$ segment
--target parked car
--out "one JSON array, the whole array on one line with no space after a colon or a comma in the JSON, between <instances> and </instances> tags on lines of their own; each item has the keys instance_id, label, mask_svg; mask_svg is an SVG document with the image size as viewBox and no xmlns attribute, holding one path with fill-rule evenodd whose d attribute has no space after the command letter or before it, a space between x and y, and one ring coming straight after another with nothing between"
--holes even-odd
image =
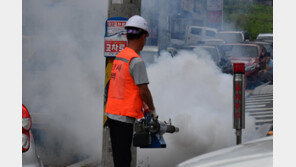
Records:
<instances>
[{"instance_id":1,"label":"parked car","mask_svg":"<svg viewBox=\"0 0 296 167\"><path fill-rule=\"evenodd\" d=\"M222 149L201 155L188 160L179 164L177 167L273 167L273 137L269 136L248 142L238 145Z\"/></svg>"},{"instance_id":2,"label":"parked car","mask_svg":"<svg viewBox=\"0 0 296 167\"><path fill-rule=\"evenodd\" d=\"M219 31L218 33L217 31L216 38L217 38L221 39L228 43L237 43L246 41L250 39L249 33L245 31Z\"/></svg>"},{"instance_id":3,"label":"parked car","mask_svg":"<svg viewBox=\"0 0 296 167\"><path fill-rule=\"evenodd\" d=\"M255 41L251 41L248 43L253 43L263 45L267 52L268 53L270 53L272 60L273 58L273 43L268 42L264 41L256 40Z\"/></svg>"},{"instance_id":4,"label":"parked car","mask_svg":"<svg viewBox=\"0 0 296 167\"><path fill-rule=\"evenodd\" d=\"M273 34L271 33L262 33L258 34L258 35L256 39L259 40L267 42L269 42L273 43Z\"/></svg>"},{"instance_id":5,"label":"parked car","mask_svg":"<svg viewBox=\"0 0 296 167\"><path fill-rule=\"evenodd\" d=\"M245 63L245 75L247 80L245 81L248 83L247 87L252 85L256 85L258 82L258 72L262 66L263 61L262 63L263 57L261 56L265 56L266 50L262 45L253 43L231 43L229 44L221 45L220 48L221 53L226 57L233 63Z\"/></svg>"},{"instance_id":6,"label":"parked car","mask_svg":"<svg viewBox=\"0 0 296 167\"><path fill-rule=\"evenodd\" d=\"M194 26L191 25L186 27L186 31L178 33L171 33L171 37L170 42L171 46L176 45L180 46L187 45L195 45L200 44L206 42L210 39L216 39L214 42L217 41L216 36L217 32L217 29L208 27ZM223 40L221 41L220 39L219 43L224 42ZM211 42L213 41L208 41Z\"/></svg>"},{"instance_id":7,"label":"parked car","mask_svg":"<svg viewBox=\"0 0 296 167\"><path fill-rule=\"evenodd\" d=\"M226 43L224 40L216 38L212 38L208 39L204 39L204 40L200 42L200 44L209 45L222 45Z\"/></svg>"},{"instance_id":8,"label":"parked car","mask_svg":"<svg viewBox=\"0 0 296 167\"><path fill-rule=\"evenodd\" d=\"M25 167L43 167L43 163L38 155L36 151L35 145L34 138L31 131L32 123L31 115L30 114L27 108L23 105L22 106L22 166Z\"/></svg>"},{"instance_id":9,"label":"parked car","mask_svg":"<svg viewBox=\"0 0 296 167\"><path fill-rule=\"evenodd\" d=\"M193 46L187 46L171 47L166 50L173 56L177 55L180 50L185 50L192 51L196 53L205 51L206 52L210 55L212 59L221 70L222 72L227 73L232 73L232 63L225 57L221 54L218 46L214 45L197 45Z\"/></svg>"},{"instance_id":10,"label":"parked car","mask_svg":"<svg viewBox=\"0 0 296 167\"><path fill-rule=\"evenodd\" d=\"M193 26L188 26L186 30L185 44L190 45L195 45L199 43L199 42L207 39L211 39L216 38L217 29L207 27Z\"/></svg>"}]
</instances>

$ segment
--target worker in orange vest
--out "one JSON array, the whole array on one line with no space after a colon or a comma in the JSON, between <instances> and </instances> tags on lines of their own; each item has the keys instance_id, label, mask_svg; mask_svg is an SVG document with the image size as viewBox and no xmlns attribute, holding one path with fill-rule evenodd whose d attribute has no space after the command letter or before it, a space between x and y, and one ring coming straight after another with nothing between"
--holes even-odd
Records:
<instances>
[{"instance_id":1,"label":"worker in orange vest","mask_svg":"<svg viewBox=\"0 0 296 167\"><path fill-rule=\"evenodd\" d=\"M144 118L143 109L145 108L150 110L153 117L157 117L151 94L148 86L149 82L145 65L143 60L139 54L146 42L146 39L149 35L147 22L143 17L136 15L128 19L125 27L127 34L128 44L116 57L113 63L110 80L108 94L106 110L107 119L107 123L110 129L110 134L112 146L113 160L115 167L130 167L131 161L131 147L133 132L133 124L136 119Z\"/></svg>"}]
</instances>

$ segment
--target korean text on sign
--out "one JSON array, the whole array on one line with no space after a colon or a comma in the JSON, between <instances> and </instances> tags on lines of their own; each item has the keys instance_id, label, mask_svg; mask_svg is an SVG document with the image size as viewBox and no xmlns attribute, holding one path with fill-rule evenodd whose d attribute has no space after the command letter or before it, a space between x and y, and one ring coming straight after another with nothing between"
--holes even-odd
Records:
<instances>
[{"instance_id":1,"label":"korean text on sign","mask_svg":"<svg viewBox=\"0 0 296 167\"><path fill-rule=\"evenodd\" d=\"M125 48L127 44L127 42L125 41L106 41L105 44L105 52L119 52Z\"/></svg>"},{"instance_id":2,"label":"korean text on sign","mask_svg":"<svg viewBox=\"0 0 296 167\"><path fill-rule=\"evenodd\" d=\"M105 41L105 56L109 56L113 57L115 56L122 50L127 46L127 41Z\"/></svg>"},{"instance_id":3,"label":"korean text on sign","mask_svg":"<svg viewBox=\"0 0 296 167\"><path fill-rule=\"evenodd\" d=\"M107 24L108 27L124 27L126 23L126 21L108 21Z\"/></svg>"}]
</instances>

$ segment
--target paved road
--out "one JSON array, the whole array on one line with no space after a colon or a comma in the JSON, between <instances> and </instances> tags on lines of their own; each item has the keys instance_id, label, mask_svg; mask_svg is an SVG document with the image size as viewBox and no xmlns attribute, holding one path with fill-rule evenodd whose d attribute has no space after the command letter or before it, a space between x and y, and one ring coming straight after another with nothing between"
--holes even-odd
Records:
<instances>
[{"instance_id":1,"label":"paved road","mask_svg":"<svg viewBox=\"0 0 296 167\"><path fill-rule=\"evenodd\" d=\"M272 85L265 85L267 86L260 87L254 90L254 92L247 97L245 103L246 105L244 110L256 119L256 128L258 128L262 125L267 124L273 124L273 98ZM268 90L270 91L265 91Z\"/></svg>"}]
</instances>

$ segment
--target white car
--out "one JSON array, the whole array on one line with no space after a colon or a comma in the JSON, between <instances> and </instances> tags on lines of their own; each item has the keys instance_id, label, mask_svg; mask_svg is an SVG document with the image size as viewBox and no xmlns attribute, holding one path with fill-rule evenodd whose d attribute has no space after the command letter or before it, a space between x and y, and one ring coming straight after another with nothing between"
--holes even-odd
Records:
<instances>
[{"instance_id":1,"label":"white car","mask_svg":"<svg viewBox=\"0 0 296 167\"><path fill-rule=\"evenodd\" d=\"M207 27L193 26L188 26L186 30L185 40L185 44L188 45L194 45L198 44L203 41L209 39L213 39L215 38L217 33L217 29Z\"/></svg>"},{"instance_id":2,"label":"white car","mask_svg":"<svg viewBox=\"0 0 296 167\"><path fill-rule=\"evenodd\" d=\"M261 33L257 36L257 40L259 40L269 42L273 42L273 34L271 33Z\"/></svg>"},{"instance_id":3,"label":"white car","mask_svg":"<svg viewBox=\"0 0 296 167\"><path fill-rule=\"evenodd\" d=\"M266 137L235 146L208 153L204 154L188 160L178 165L178 167L273 167L273 136L268 136L270 137Z\"/></svg>"},{"instance_id":4,"label":"white car","mask_svg":"<svg viewBox=\"0 0 296 167\"><path fill-rule=\"evenodd\" d=\"M225 41L228 43L232 43L243 42L249 40L249 33L245 31L219 31L216 35L216 37Z\"/></svg>"},{"instance_id":5,"label":"white car","mask_svg":"<svg viewBox=\"0 0 296 167\"><path fill-rule=\"evenodd\" d=\"M32 122L31 117L27 109L23 104L22 106L22 166L25 167L43 167L43 163L40 158L36 152L35 144L33 136L31 130Z\"/></svg>"}]
</instances>

